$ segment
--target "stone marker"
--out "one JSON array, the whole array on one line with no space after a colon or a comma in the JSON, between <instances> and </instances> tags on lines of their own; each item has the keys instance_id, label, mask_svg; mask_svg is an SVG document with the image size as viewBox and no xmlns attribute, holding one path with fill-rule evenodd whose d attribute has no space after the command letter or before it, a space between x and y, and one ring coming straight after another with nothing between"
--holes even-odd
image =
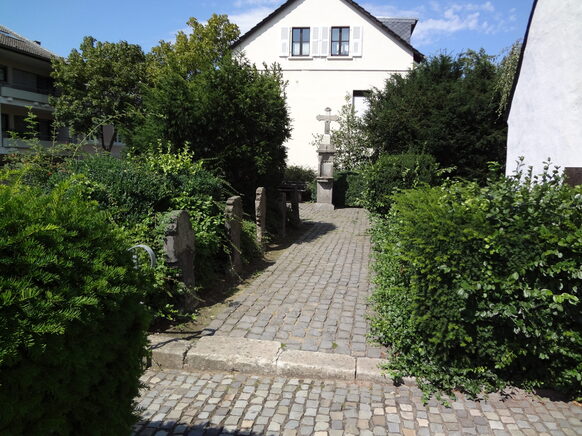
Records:
<instances>
[{"instance_id":1,"label":"stone marker","mask_svg":"<svg viewBox=\"0 0 582 436\"><path fill-rule=\"evenodd\" d=\"M282 192L284 193L279 193L278 205L280 214L280 219L278 223L278 232L279 236L285 238L286 234L287 208L286 193Z\"/></svg>"},{"instance_id":2,"label":"stone marker","mask_svg":"<svg viewBox=\"0 0 582 436\"><path fill-rule=\"evenodd\" d=\"M333 189L333 178L334 172L333 159L335 152L335 147L331 139L331 133L330 126L332 121L338 121L339 117L335 115L332 117L330 108L326 108L327 115L317 115L317 121L325 121L324 134L318 146L318 157L319 163L318 167L317 188L317 208L322 209L335 210L332 203Z\"/></svg>"},{"instance_id":3,"label":"stone marker","mask_svg":"<svg viewBox=\"0 0 582 436\"><path fill-rule=\"evenodd\" d=\"M183 210L170 212L170 220L165 230L164 243L164 250L166 259L166 263L170 268L174 268L180 270L180 280L187 286L192 288L195 284L194 257L195 255L195 236L191 224L188 212ZM187 307L192 301L185 301Z\"/></svg>"},{"instance_id":4,"label":"stone marker","mask_svg":"<svg viewBox=\"0 0 582 436\"><path fill-rule=\"evenodd\" d=\"M266 191L264 187L259 187L256 191L255 205L256 221L257 242L263 249L266 242L266 200Z\"/></svg>"},{"instance_id":5,"label":"stone marker","mask_svg":"<svg viewBox=\"0 0 582 436\"><path fill-rule=\"evenodd\" d=\"M242 199L240 196L232 196L227 201L225 210L226 220L225 224L231 245L231 250L230 257L231 267L234 272L239 273L242 271L241 248L242 214L243 216Z\"/></svg>"},{"instance_id":6,"label":"stone marker","mask_svg":"<svg viewBox=\"0 0 582 436\"><path fill-rule=\"evenodd\" d=\"M295 186L291 194L291 221L294 226L298 226L301 224L299 206L300 198L301 194Z\"/></svg>"}]
</instances>

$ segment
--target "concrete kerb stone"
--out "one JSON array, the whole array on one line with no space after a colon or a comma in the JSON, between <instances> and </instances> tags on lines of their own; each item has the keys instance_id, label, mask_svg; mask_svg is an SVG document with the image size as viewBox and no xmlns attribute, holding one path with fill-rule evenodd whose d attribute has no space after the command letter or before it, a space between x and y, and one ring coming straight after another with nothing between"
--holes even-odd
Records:
<instances>
[{"instance_id":1,"label":"concrete kerb stone","mask_svg":"<svg viewBox=\"0 0 582 436\"><path fill-rule=\"evenodd\" d=\"M281 342L215 336L208 336L202 338L187 352L184 369L200 370L235 371L246 373L265 374L273 374L276 369L277 358L281 350Z\"/></svg>"},{"instance_id":2,"label":"concrete kerb stone","mask_svg":"<svg viewBox=\"0 0 582 436\"><path fill-rule=\"evenodd\" d=\"M189 340L157 334L149 336L152 354L151 365L157 369L180 369L186 371L210 371L237 372L261 375L277 375L295 378L339 379L349 381L361 381L385 384L392 384L393 380L384 373L379 367L383 360L370 358L357 358L347 355L295 350L284 350L280 342L218 336L204 336L195 343ZM406 386L417 386L414 378L406 377L402 380Z\"/></svg>"},{"instance_id":3,"label":"concrete kerb stone","mask_svg":"<svg viewBox=\"0 0 582 436\"><path fill-rule=\"evenodd\" d=\"M334 379L351 380L355 380L356 364L356 359L347 355L333 354L295 350L287 350L282 352L277 362L277 374L289 377L313 377Z\"/></svg>"},{"instance_id":4,"label":"concrete kerb stone","mask_svg":"<svg viewBox=\"0 0 582 436\"><path fill-rule=\"evenodd\" d=\"M184 339L176 338L164 335L157 334L148 336L148 340L150 344L151 356L151 367L158 369L182 369L187 352L192 345L191 341Z\"/></svg>"}]
</instances>

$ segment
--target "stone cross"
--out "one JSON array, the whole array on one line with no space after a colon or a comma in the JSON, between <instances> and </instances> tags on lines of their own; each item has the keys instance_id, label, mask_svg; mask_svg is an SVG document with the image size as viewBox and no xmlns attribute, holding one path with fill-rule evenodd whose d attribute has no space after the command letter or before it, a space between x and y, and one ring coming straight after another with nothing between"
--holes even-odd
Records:
<instances>
[{"instance_id":1,"label":"stone cross","mask_svg":"<svg viewBox=\"0 0 582 436\"><path fill-rule=\"evenodd\" d=\"M319 121L325 121L324 134L330 134L330 131L331 121L337 121L339 120L339 116L335 115L331 116L331 108L327 107L325 110L327 115L319 115L315 118Z\"/></svg>"}]
</instances>

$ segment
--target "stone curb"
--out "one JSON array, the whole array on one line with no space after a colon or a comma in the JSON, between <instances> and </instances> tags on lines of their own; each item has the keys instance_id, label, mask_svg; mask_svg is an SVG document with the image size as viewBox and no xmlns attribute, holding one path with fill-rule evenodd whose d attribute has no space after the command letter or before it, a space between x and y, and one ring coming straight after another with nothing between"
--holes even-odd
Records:
<instances>
[{"instance_id":1,"label":"stone curb","mask_svg":"<svg viewBox=\"0 0 582 436\"><path fill-rule=\"evenodd\" d=\"M394 381L381 371L379 366L384 360L371 358L357 358L347 355L295 350L285 350L280 342L218 336L204 336L195 343L188 340L153 334L150 338L152 357L152 366L156 368L189 371L212 371L235 372L263 375L277 375L295 378L311 378L365 381L391 385ZM417 384L413 378L405 378L405 384L410 386Z\"/></svg>"}]
</instances>

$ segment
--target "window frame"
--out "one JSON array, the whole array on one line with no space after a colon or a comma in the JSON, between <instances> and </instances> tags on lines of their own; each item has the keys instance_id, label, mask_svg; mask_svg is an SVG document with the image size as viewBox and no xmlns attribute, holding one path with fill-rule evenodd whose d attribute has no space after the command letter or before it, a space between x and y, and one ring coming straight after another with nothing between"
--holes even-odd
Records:
<instances>
[{"instance_id":1,"label":"window frame","mask_svg":"<svg viewBox=\"0 0 582 436\"><path fill-rule=\"evenodd\" d=\"M291 32L291 57L309 57L311 54L311 27L292 27ZM295 46L296 42L300 43L299 44L299 54L295 54ZM295 32L297 29L299 32L299 41L295 40ZM303 48L304 44L307 44L307 48L308 54L303 53ZM309 36L307 40L303 40L305 31L307 31Z\"/></svg>"},{"instance_id":2,"label":"window frame","mask_svg":"<svg viewBox=\"0 0 582 436\"><path fill-rule=\"evenodd\" d=\"M345 57L350 56L350 44L351 30L349 26L331 26L330 43L330 56L337 57ZM338 29L339 33L339 40L334 40L334 30ZM334 43L338 43L338 52L334 54ZM342 52L342 44L347 44L347 52ZM347 39L343 39L344 33L347 30Z\"/></svg>"}]
</instances>

